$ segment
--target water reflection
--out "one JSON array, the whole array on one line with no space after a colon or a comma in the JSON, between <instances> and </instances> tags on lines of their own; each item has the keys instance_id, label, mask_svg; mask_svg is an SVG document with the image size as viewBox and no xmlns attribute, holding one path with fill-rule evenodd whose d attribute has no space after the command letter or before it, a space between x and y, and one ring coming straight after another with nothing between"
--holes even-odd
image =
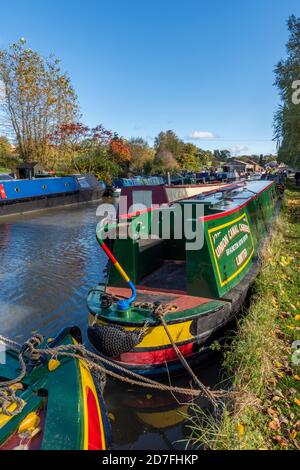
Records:
<instances>
[{"instance_id":1,"label":"water reflection","mask_svg":"<svg viewBox=\"0 0 300 470\"><path fill-rule=\"evenodd\" d=\"M0 257L1 261L0 282L0 333L22 341L31 335L32 331L38 331L48 336L53 336L63 327L69 324L77 324L85 334L87 326L86 298L88 291L104 278L107 261L95 239L96 215L97 204L92 203L86 206L65 208L45 213L6 219L0 223ZM187 436L186 422L185 417L190 405L188 397L176 398L167 393L148 390L132 389L125 385L114 381L108 381L105 392L105 399L112 425L113 439L113 449L160 449L185 448L185 443L181 441ZM200 376L206 383L211 385L218 382L218 366L213 364L200 371ZM189 381L186 376L173 381L176 385L189 386ZM209 405L201 400L200 405L205 408Z\"/></svg>"}]
</instances>

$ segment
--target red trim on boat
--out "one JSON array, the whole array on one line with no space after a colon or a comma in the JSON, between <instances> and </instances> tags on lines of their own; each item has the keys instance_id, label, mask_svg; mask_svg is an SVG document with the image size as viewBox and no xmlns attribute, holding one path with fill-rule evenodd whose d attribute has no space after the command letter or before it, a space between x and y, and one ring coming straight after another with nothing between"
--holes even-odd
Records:
<instances>
[{"instance_id":1,"label":"red trim on boat","mask_svg":"<svg viewBox=\"0 0 300 470\"><path fill-rule=\"evenodd\" d=\"M142 365L149 364L158 365L162 364L162 366L165 362L172 361L178 359L178 357L173 347L166 349L149 351L143 352L130 352L119 355L121 356L116 360L125 364L132 365ZM189 343L178 347L183 356L190 356L193 352L193 342Z\"/></svg>"},{"instance_id":2,"label":"red trim on boat","mask_svg":"<svg viewBox=\"0 0 300 470\"><path fill-rule=\"evenodd\" d=\"M198 220L206 222L208 221L217 219L226 216L228 216L238 211L244 207L249 204L250 201L257 198L258 195L262 193L266 190L272 185L274 184L273 180L270 184L260 191L250 198L244 203L231 210L222 212L217 214L202 217Z\"/></svg>"},{"instance_id":3,"label":"red trim on boat","mask_svg":"<svg viewBox=\"0 0 300 470\"><path fill-rule=\"evenodd\" d=\"M103 450L103 444L102 437L100 429L100 420L97 406L97 402L93 392L88 386L87 389L87 399L88 421L88 450Z\"/></svg>"}]
</instances>

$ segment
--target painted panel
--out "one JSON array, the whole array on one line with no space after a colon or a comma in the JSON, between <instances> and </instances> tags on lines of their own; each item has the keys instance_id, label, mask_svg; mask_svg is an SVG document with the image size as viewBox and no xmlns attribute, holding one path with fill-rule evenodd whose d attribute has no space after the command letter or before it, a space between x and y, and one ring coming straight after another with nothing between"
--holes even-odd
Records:
<instances>
[{"instance_id":1,"label":"painted panel","mask_svg":"<svg viewBox=\"0 0 300 470\"><path fill-rule=\"evenodd\" d=\"M244 210L241 215L231 220L212 228L208 228L207 234L214 267L216 274L218 286L222 288L232 281L246 268L254 254L254 243L251 229L246 212Z\"/></svg>"}]
</instances>

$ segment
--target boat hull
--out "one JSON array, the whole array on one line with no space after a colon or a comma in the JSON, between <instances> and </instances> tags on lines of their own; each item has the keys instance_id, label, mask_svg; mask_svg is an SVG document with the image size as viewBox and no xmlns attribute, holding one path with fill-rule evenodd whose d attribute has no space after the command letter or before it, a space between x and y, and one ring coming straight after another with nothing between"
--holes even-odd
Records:
<instances>
[{"instance_id":1,"label":"boat hull","mask_svg":"<svg viewBox=\"0 0 300 470\"><path fill-rule=\"evenodd\" d=\"M25 406L21 412L12 417L0 412L0 450L24 449L41 450L104 450L108 448L110 440L110 431L101 391L98 387L97 383L85 363L75 358L69 358L59 357L59 362L41 358L35 363L26 362L27 373L18 387L18 397L24 401ZM50 339L40 346L54 348L52 347L78 343L82 339L79 328L65 328L54 340ZM6 364L0 366L0 373L2 380L8 380L18 375L19 364L17 354L9 349L6 353Z\"/></svg>"},{"instance_id":2,"label":"boat hull","mask_svg":"<svg viewBox=\"0 0 300 470\"><path fill-rule=\"evenodd\" d=\"M104 183L98 182L93 175L78 175L74 176L57 178L40 178L33 180L15 180L3 182L0 181L0 217L14 215L32 211L38 211L67 205L83 203L98 200L102 198L106 187Z\"/></svg>"},{"instance_id":3,"label":"boat hull","mask_svg":"<svg viewBox=\"0 0 300 470\"><path fill-rule=\"evenodd\" d=\"M158 290L146 291L138 287L137 300L142 301L151 297L154 301L161 299L179 305L179 309L166 315L165 318L168 330L182 355L192 366L201 366L208 363L207 362L231 335L235 320L259 271L259 265L256 261L238 287L232 290L225 300L210 301L212 300L179 293L171 296ZM170 373L179 374L183 373L185 369L168 337L164 327L158 319L148 311L142 313L140 309L131 310L129 318L122 312L102 310L99 306L99 298L104 291L104 286L91 291L87 300L89 311L89 325L93 327L98 324L102 328L116 325L123 328L125 332L141 332L146 321L151 322L143 339L132 350L120 352L118 356L110 357L112 364L120 365L139 374L155 377L161 377ZM103 341L88 332L90 342L100 355L103 355ZM124 297L129 294L124 288L111 288L107 290L114 295Z\"/></svg>"}]
</instances>

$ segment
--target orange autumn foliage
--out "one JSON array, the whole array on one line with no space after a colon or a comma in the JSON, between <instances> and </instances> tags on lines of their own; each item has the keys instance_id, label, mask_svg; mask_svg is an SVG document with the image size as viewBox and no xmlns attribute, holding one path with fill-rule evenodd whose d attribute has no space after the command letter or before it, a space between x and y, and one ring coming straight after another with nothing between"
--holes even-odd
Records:
<instances>
[{"instance_id":1,"label":"orange autumn foliage","mask_svg":"<svg viewBox=\"0 0 300 470\"><path fill-rule=\"evenodd\" d=\"M110 148L111 146L111 151L118 162L121 162L130 161L132 158L130 149L126 143L125 143L120 139L114 139L111 141Z\"/></svg>"}]
</instances>

